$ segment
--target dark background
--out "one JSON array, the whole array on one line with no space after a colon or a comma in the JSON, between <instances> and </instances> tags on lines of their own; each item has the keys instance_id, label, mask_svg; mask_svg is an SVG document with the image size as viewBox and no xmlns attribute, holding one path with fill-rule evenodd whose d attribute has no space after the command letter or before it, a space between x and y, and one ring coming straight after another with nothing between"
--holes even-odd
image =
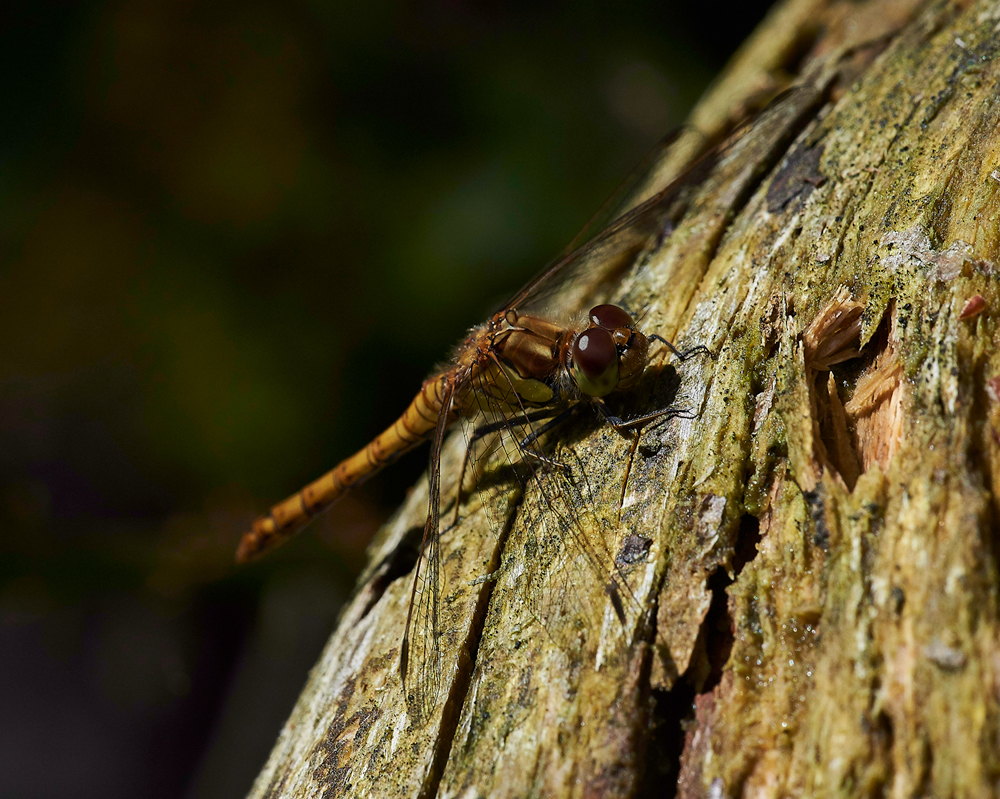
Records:
<instances>
[{"instance_id":1,"label":"dark background","mask_svg":"<svg viewBox=\"0 0 1000 799\"><path fill-rule=\"evenodd\" d=\"M712 4L665 2L407 6L396 2L135 2L27 3L5 13L0 33L4 118L0 152L0 792L5 797L239 797L248 790L353 584L368 539L426 463L414 454L346 500L292 544L252 567L235 568L231 558L241 531L254 515L329 468L391 422L449 346L563 247L655 141L683 120L688 108L765 11L767 2Z\"/></svg>"}]
</instances>

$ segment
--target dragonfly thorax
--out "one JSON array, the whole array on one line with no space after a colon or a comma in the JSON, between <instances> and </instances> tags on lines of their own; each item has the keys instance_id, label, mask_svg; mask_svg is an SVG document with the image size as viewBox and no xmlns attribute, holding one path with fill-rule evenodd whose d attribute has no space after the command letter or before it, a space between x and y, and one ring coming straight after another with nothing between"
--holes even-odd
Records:
<instances>
[{"instance_id":1,"label":"dragonfly thorax","mask_svg":"<svg viewBox=\"0 0 1000 799\"><path fill-rule=\"evenodd\" d=\"M480 377L474 381L478 391L485 393L496 403L516 411L527 406L542 406L561 401L565 393L560 384L560 368L571 330L543 318L519 313L512 309L493 318L495 329L487 335L479 349L476 364Z\"/></svg>"}]
</instances>

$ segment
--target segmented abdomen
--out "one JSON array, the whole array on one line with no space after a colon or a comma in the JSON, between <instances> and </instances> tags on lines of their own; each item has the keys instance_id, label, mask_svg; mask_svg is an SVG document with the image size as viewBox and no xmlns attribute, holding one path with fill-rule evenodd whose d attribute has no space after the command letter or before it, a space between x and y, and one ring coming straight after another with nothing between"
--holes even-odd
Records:
<instances>
[{"instance_id":1,"label":"segmented abdomen","mask_svg":"<svg viewBox=\"0 0 1000 799\"><path fill-rule=\"evenodd\" d=\"M371 476L400 455L430 437L436 426L448 383L458 379L458 369L453 369L425 381L415 398L395 423L370 442L367 446L340 463L329 472L272 508L270 513L257 519L241 540L237 553L237 562L243 562L252 559L295 534L318 514L338 500L347 490ZM453 412L451 422L458 414Z\"/></svg>"}]
</instances>

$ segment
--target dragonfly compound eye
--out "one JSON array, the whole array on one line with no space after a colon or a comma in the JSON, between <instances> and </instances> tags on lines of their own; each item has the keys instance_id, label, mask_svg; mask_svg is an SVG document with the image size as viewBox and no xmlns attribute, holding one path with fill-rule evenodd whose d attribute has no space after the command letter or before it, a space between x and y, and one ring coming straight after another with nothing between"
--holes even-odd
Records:
<instances>
[{"instance_id":1,"label":"dragonfly compound eye","mask_svg":"<svg viewBox=\"0 0 1000 799\"><path fill-rule=\"evenodd\" d=\"M573 347L572 357L573 363L573 375L577 385L584 394L597 397L603 397L615 389L619 381L619 372L618 351L612 334L601 327L593 327L580 334Z\"/></svg>"},{"instance_id":2,"label":"dragonfly compound eye","mask_svg":"<svg viewBox=\"0 0 1000 799\"><path fill-rule=\"evenodd\" d=\"M609 304L606 304L593 307L589 313L591 325L611 330L619 328L634 328L634 322L630 315L621 307Z\"/></svg>"}]
</instances>

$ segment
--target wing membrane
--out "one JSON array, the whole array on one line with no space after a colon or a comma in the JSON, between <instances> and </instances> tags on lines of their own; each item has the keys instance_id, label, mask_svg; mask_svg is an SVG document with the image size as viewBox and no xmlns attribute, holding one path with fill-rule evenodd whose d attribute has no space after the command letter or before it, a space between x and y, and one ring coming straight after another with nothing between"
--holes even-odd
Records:
<instances>
[{"instance_id":1,"label":"wing membrane","mask_svg":"<svg viewBox=\"0 0 1000 799\"><path fill-rule=\"evenodd\" d=\"M611 607L631 631L642 606L630 581L614 559L620 532L616 519L621 487L609 482L610 491L601 492L588 470L594 468L593 460L584 456L585 447L566 443L560 428L545 433L544 415L513 411L492 400L486 391L477 392L480 430L487 429L492 440L475 452L476 457L489 457L488 463L476 469L478 493L496 536L506 536L512 522L519 538L514 549L505 544L503 568L515 570L523 598L532 615L562 648L573 649L579 636L596 638ZM466 433L474 446L487 436ZM631 633L617 636L620 641L630 641Z\"/></svg>"},{"instance_id":2,"label":"wing membrane","mask_svg":"<svg viewBox=\"0 0 1000 799\"><path fill-rule=\"evenodd\" d=\"M586 301L592 301L602 285L612 284L617 276L633 262L636 256L669 234L685 212L689 191L698 186L719 162L728 155L752 127L765 124L768 117L780 113L785 103L794 106L823 96L817 87L808 84L787 89L775 96L763 109L741 121L725 139L702 155L683 172L647 199L633 206L635 198L640 197L650 188L650 182L642 183L646 176L653 174L672 140L669 136L637 172L638 176L626 180L626 188L615 195L596 216L595 220L607 219L607 213L622 212L602 230L593 219L570 244L572 249L551 262L504 306L556 317L579 312Z\"/></svg>"},{"instance_id":3,"label":"wing membrane","mask_svg":"<svg viewBox=\"0 0 1000 799\"><path fill-rule=\"evenodd\" d=\"M414 579L400 656L400 669L408 710L418 722L426 721L437 704L442 682L441 621L441 600L444 576L440 556L440 456L454 400L456 386L452 384L446 388L433 439L430 456L428 513L424 529L420 553L414 571Z\"/></svg>"}]
</instances>

